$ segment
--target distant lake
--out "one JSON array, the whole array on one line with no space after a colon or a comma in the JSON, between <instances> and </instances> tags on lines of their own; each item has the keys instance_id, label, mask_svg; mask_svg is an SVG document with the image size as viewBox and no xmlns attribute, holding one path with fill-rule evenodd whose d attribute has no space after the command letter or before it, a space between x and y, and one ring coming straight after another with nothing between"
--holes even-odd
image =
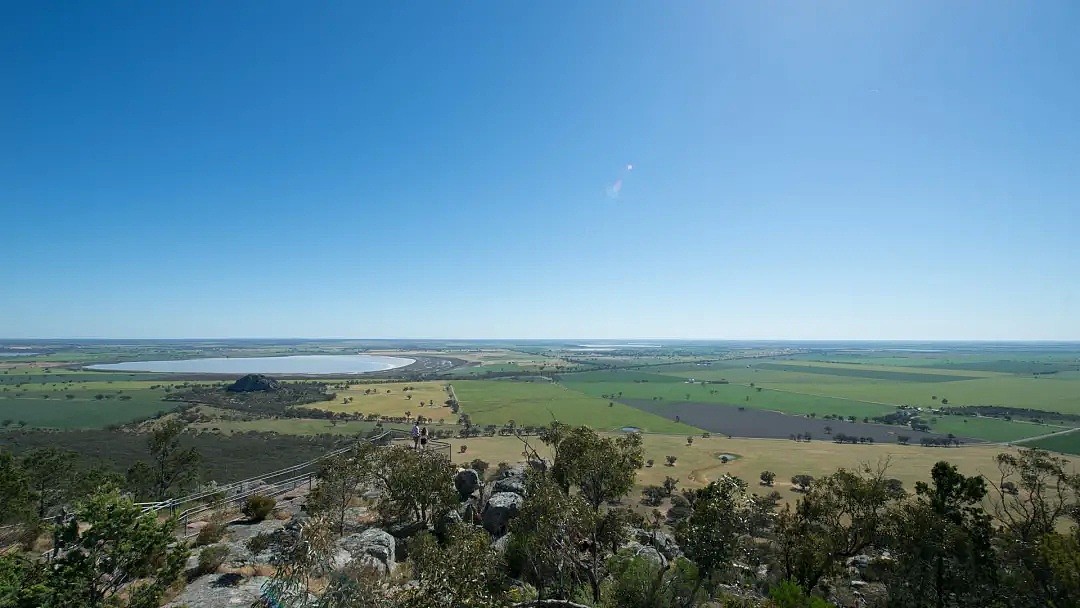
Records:
<instances>
[{"instance_id":1,"label":"distant lake","mask_svg":"<svg viewBox=\"0 0 1080 608\"><path fill-rule=\"evenodd\" d=\"M114 371L201 374L246 374L251 373L299 375L350 375L389 370L413 364L416 360L407 358L369 355L293 355L295 356L263 357L210 358L161 361L145 361L90 365L85 369Z\"/></svg>"}]
</instances>

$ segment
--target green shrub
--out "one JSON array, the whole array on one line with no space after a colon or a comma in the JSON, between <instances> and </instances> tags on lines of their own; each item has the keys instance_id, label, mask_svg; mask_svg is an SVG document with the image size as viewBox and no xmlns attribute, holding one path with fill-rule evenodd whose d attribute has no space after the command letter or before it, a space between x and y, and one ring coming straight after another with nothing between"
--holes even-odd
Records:
<instances>
[{"instance_id":1,"label":"green shrub","mask_svg":"<svg viewBox=\"0 0 1080 608\"><path fill-rule=\"evenodd\" d=\"M783 580L769 590L769 598L777 608L833 608L833 605L821 598L814 596L810 596L795 582L788 580Z\"/></svg>"},{"instance_id":2,"label":"green shrub","mask_svg":"<svg viewBox=\"0 0 1080 608\"><path fill-rule=\"evenodd\" d=\"M489 467L489 463L481 459L477 458L469 463L469 468L476 471L481 477Z\"/></svg>"},{"instance_id":3,"label":"green shrub","mask_svg":"<svg viewBox=\"0 0 1080 608\"><path fill-rule=\"evenodd\" d=\"M261 521L271 514L276 504L275 498L258 495L253 495L247 499L242 509L243 514L253 521Z\"/></svg>"},{"instance_id":4,"label":"green shrub","mask_svg":"<svg viewBox=\"0 0 1080 608\"><path fill-rule=\"evenodd\" d=\"M271 540L269 534L265 533L260 533L248 539L247 548L254 554L258 554L264 552L269 548Z\"/></svg>"},{"instance_id":5,"label":"green shrub","mask_svg":"<svg viewBox=\"0 0 1080 608\"><path fill-rule=\"evenodd\" d=\"M227 527L219 520L215 519L208 522L199 532L195 541L196 546L200 546L211 545L220 541L223 537Z\"/></svg>"},{"instance_id":6,"label":"green shrub","mask_svg":"<svg viewBox=\"0 0 1080 608\"><path fill-rule=\"evenodd\" d=\"M198 572L201 574L209 574L215 572L224 563L229 551L227 547L223 545L211 545L203 548L199 554L198 563Z\"/></svg>"}]
</instances>

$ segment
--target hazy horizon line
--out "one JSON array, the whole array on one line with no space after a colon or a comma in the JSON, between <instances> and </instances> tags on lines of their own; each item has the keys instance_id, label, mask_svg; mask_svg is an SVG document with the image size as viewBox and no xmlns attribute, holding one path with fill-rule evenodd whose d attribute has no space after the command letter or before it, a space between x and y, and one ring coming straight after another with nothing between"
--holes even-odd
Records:
<instances>
[{"instance_id":1,"label":"hazy horizon line","mask_svg":"<svg viewBox=\"0 0 1080 608\"><path fill-rule=\"evenodd\" d=\"M212 336L168 337L114 337L96 336L88 337L60 336L56 337L0 337L0 341L8 342L57 341L207 341L256 341L261 340L322 341L421 341L442 342L453 341L476 342L480 341L499 342L671 342L754 342L803 343L826 342L924 343L1080 343L1080 338L1049 339L1043 338L786 338L764 337L724 338L649 337L598 338L594 337L419 337L394 337L266 336L242 337Z\"/></svg>"}]
</instances>

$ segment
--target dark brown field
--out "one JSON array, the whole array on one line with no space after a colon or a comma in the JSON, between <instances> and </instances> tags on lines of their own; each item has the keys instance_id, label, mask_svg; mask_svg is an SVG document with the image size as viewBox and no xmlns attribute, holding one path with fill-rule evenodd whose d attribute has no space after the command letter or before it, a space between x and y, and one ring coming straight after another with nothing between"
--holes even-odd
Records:
<instances>
[{"instance_id":1,"label":"dark brown field","mask_svg":"<svg viewBox=\"0 0 1080 608\"><path fill-rule=\"evenodd\" d=\"M715 433L719 433L732 437L757 438L788 438L792 435L809 434L815 440L831 440L832 436L840 433L862 437L871 437L876 442L896 443L898 435L908 436L912 444L918 444L923 437L943 437L937 434L916 432L906 427L858 422L854 423L793 415L772 411L721 404L692 402L661 402L650 400L623 400L627 405L674 420L678 416L681 422ZM976 439L960 438L963 443L981 442ZM826 433L826 427L831 427L831 433Z\"/></svg>"}]
</instances>

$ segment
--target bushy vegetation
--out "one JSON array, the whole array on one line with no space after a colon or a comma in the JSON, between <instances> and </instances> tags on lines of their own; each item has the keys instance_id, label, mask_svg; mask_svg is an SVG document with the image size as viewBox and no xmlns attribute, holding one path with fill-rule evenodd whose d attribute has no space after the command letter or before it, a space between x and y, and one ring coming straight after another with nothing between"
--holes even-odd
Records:
<instances>
[{"instance_id":1,"label":"bushy vegetation","mask_svg":"<svg viewBox=\"0 0 1080 608\"><path fill-rule=\"evenodd\" d=\"M310 605L314 592L320 608L355 606L378 608L535 605L676 608L731 602L746 606L825 607L854 575L883 589L882 606L1014 607L1073 606L1080 590L1075 574L1080 558L1080 478L1064 460L1034 449L999 455L994 477L968 477L943 460L908 494L885 466L842 469L816 478L804 473L791 477L796 503L778 511L773 472L762 471L759 486L725 474L700 488L679 490L679 479L669 476L643 493L651 508L670 501L667 512L636 513L624 505L645 462L641 434L601 435L588 428L551 423L535 439L521 437L527 460L522 502L495 536L477 524L482 504L460 498L452 480L457 469L439 452L358 443L348 452L323 462L307 506L312 515L286 546L264 534L247 541L253 554L272 549L277 573L271 582L283 606ZM77 513L55 527L62 569L25 552L0 556L0 606L155 606L182 568L187 551L173 543L173 523L158 521L112 490L92 494L73 472L79 459L63 452L39 450L16 455L0 450L0 518L37 530L52 515L73 507ZM366 568L350 568L327 576L337 550L333 541L358 522L353 507L366 502L384 526L402 536L397 545L407 556L409 584ZM134 475L154 495L173 496L191 485L200 462L180 424L164 424L140 438L146 474ZM199 572L215 572L225 558L222 523L214 520L200 532ZM254 520L267 516L274 508L273 498L251 497L243 512ZM872 564L855 575L848 568L855 557ZM542 460L529 441L544 443L552 459ZM509 463L499 463L496 478L512 472ZM123 481L102 472L105 485Z\"/></svg>"},{"instance_id":2,"label":"bushy vegetation","mask_svg":"<svg viewBox=\"0 0 1080 608\"><path fill-rule=\"evenodd\" d=\"M170 401L179 401L265 415L319 418L335 417L334 413L316 409L295 407L308 404L336 400L336 393L330 392L326 384L319 382L294 381L283 382L278 390L243 392L228 391L224 385L193 385L185 390L171 393L165 398Z\"/></svg>"},{"instance_id":3,"label":"bushy vegetation","mask_svg":"<svg viewBox=\"0 0 1080 608\"><path fill-rule=\"evenodd\" d=\"M228 555L229 551L228 547L221 545L211 545L203 548L199 553L197 570L199 574L209 574L217 571L219 567L223 564Z\"/></svg>"},{"instance_id":4,"label":"bushy vegetation","mask_svg":"<svg viewBox=\"0 0 1080 608\"><path fill-rule=\"evenodd\" d=\"M196 536L195 542L195 546L203 546L212 545L219 542L224 538L226 531L226 527L225 522L220 519L215 517L210 519L199 531Z\"/></svg>"},{"instance_id":5,"label":"bushy vegetation","mask_svg":"<svg viewBox=\"0 0 1080 608\"><path fill-rule=\"evenodd\" d=\"M262 521L268 517L273 511L277 501L271 497L259 495L253 495L246 500L242 508L242 513L249 518L250 521L257 522Z\"/></svg>"},{"instance_id":6,"label":"bushy vegetation","mask_svg":"<svg viewBox=\"0 0 1080 608\"><path fill-rule=\"evenodd\" d=\"M676 492L677 480L671 477L645 492L672 501L666 518L657 511L650 520L617 505L630 492L637 469L643 465L639 435L609 437L555 423L540 434L555 459L548 467L538 461L526 479L525 500L510 524L502 558L493 550L489 534L467 522L450 525L447 534L422 535L410 544L410 560L421 587L360 586L379 597L378 606L451 605L507 606L521 600L597 606L689 607L715 600L749 606L824 607L850 576L847 563L858 556L869 564L863 574L882 590L882 606L1029 607L1071 605L1076 596L1075 565L1080 558L1080 479L1065 462L1044 452L1030 450L998 456L999 477L967 477L947 462L939 462L912 495L887 474L887 466L843 470L824 476L796 475L791 483L802 491L795 505L776 511L780 494L755 495L745 481L725 475L698 489ZM383 489L427 482L448 489L445 472L407 463L416 473L384 482ZM683 556L663 557L641 543L660 534L665 518ZM408 507L381 511L391 520L421 521L420 512ZM429 518L456 507L451 501L433 503L422 518ZM334 591L348 596L347 585L338 580ZM417 459L416 453L406 449L397 459ZM461 575L469 559L475 568Z\"/></svg>"},{"instance_id":7,"label":"bushy vegetation","mask_svg":"<svg viewBox=\"0 0 1080 608\"><path fill-rule=\"evenodd\" d=\"M147 608L159 605L162 595L180 577L188 552L183 544L175 544L173 535L174 521L159 522L155 514L145 512L114 490L105 490L86 499L71 517L56 525L54 532L55 549L50 560L36 559L29 553L9 552L0 557L0 605L22 608L45 606L84 608L112 607Z\"/></svg>"},{"instance_id":8,"label":"bushy vegetation","mask_svg":"<svg viewBox=\"0 0 1080 608\"><path fill-rule=\"evenodd\" d=\"M354 437L339 435L318 435L304 436L257 432L236 433L224 436L214 433L197 433L187 430L177 438L181 449L193 448L200 454L199 477L225 483L266 473L317 458L329 451L343 447L355 441ZM142 433L102 430L68 431L56 432L35 430L0 433L0 448L5 448L20 456L37 449L61 446L75 454L76 466L83 470L97 468L125 475L134 461L146 461L149 465L148 436ZM149 501L152 495L138 496Z\"/></svg>"}]
</instances>

